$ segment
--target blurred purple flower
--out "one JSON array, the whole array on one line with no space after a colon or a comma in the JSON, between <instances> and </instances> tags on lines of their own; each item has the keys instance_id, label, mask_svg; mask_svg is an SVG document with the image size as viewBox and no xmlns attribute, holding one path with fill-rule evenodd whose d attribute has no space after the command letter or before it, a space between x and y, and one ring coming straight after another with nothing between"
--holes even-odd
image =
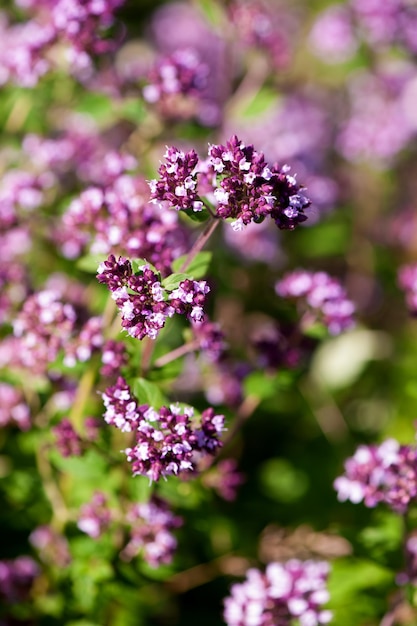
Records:
<instances>
[{"instance_id":1,"label":"blurred purple flower","mask_svg":"<svg viewBox=\"0 0 417 626\"><path fill-rule=\"evenodd\" d=\"M322 609L322 605L328 602L329 594L326 585L329 568L327 562L301 561L293 559L284 563L270 563L266 568L265 574L255 568L248 570L246 581L231 586L231 595L224 600L224 618L228 626L290 626L296 619L301 626L316 626L329 623L332 618L332 612Z\"/></svg>"}]
</instances>

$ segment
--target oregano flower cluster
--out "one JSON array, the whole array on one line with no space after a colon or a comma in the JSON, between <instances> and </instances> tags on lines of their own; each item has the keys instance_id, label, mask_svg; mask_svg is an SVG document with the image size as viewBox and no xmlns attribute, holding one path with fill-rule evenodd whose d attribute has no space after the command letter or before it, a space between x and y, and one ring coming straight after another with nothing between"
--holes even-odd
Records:
<instances>
[{"instance_id":1,"label":"oregano flower cluster","mask_svg":"<svg viewBox=\"0 0 417 626\"><path fill-rule=\"evenodd\" d=\"M147 265L140 266L137 273L133 273L132 262L120 256L118 260L111 254L99 267L97 277L100 283L105 283L112 292L112 297L115 301L121 313L122 319L122 327L126 329L129 335L140 340L146 336L155 339L167 320L175 314L185 315L189 319L195 321L202 321L204 317L203 307L206 295L210 289L205 281L195 281L187 278L179 282L178 286L173 289L166 288L161 284L159 276Z\"/></svg>"},{"instance_id":2,"label":"oregano flower cluster","mask_svg":"<svg viewBox=\"0 0 417 626\"><path fill-rule=\"evenodd\" d=\"M227 626L287 626L297 619L300 626L318 626L322 624L328 624L332 618L332 612L322 609L322 605L328 601L329 595L326 585L329 568L326 562L304 561L293 559L284 563L269 563L264 573L254 568L248 569L246 581L232 585L231 595L224 600L224 616Z\"/></svg>"},{"instance_id":3,"label":"oregano flower cluster","mask_svg":"<svg viewBox=\"0 0 417 626\"><path fill-rule=\"evenodd\" d=\"M311 202L302 190L302 186L297 183L295 176L289 174L290 169L287 165L280 168L277 164L269 166L262 152L257 152L251 144L247 146L235 135L226 144L209 145L207 161L200 161L195 151L184 152L175 147L168 148L165 154L166 162L161 164L159 171L159 179L150 181L151 198L155 201L178 210L201 211L208 201L215 207L215 216L222 219L232 218L233 229L240 230L252 222L260 222L269 215L279 228L291 230L308 218L305 212ZM204 193L199 189L200 183Z\"/></svg>"},{"instance_id":4,"label":"oregano flower cluster","mask_svg":"<svg viewBox=\"0 0 417 626\"><path fill-rule=\"evenodd\" d=\"M194 409L190 407L181 408L177 405L164 406L157 410L147 404L139 405L129 386L123 378L119 377L115 385L108 388L102 396L106 409L104 420L124 432L134 433L135 441L134 446L124 449L127 459L131 464L133 475L144 475L157 482L161 476L195 473L200 457L214 454L222 445L219 438L224 429L224 416L215 414L212 408L205 409L198 420L194 416Z\"/></svg>"},{"instance_id":5,"label":"oregano flower cluster","mask_svg":"<svg viewBox=\"0 0 417 626\"><path fill-rule=\"evenodd\" d=\"M417 494L417 446L401 445L395 439L389 439L378 445L360 445L354 455L345 461L345 474L337 478L334 484L339 500L349 500L354 503L364 502L366 507L374 507L380 503L385 503L393 510L401 514L406 513L412 502L416 500Z\"/></svg>"}]
</instances>

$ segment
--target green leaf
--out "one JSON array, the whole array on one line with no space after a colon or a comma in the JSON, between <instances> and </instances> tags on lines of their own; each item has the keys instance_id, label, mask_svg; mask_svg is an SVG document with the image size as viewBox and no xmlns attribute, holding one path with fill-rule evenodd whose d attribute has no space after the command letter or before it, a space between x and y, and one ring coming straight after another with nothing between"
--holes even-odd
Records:
<instances>
[{"instance_id":1,"label":"green leaf","mask_svg":"<svg viewBox=\"0 0 417 626\"><path fill-rule=\"evenodd\" d=\"M202 223L208 220L210 216L208 211L205 209L200 210L202 211L195 211L191 209L186 209L181 211L181 212L186 214L191 220L200 223Z\"/></svg>"},{"instance_id":2,"label":"green leaf","mask_svg":"<svg viewBox=\"0 0 417 626\"><path fill-rule=\"evenodd\" d=\"M172 274L162 281L162 286L167 289L169 290L173 290L177 288L178 288L179 284L185 280L191 278L190 274L180 273L176 273Z\"/></svg>"},{"instance_id":3,"label":"green leaf","mask_svg":"<svg viewBox=\"0 0 417 626\"><path fill-rule=\"evenodd\" d=\"M83 257L77 261L76 266L79 269L88 273L97 274L98 266L108 258L108 255L98 254L90 254Z\"/></svg>"},{"instance_id":4,"label":"green leaf","mask_svg":"<svg viewBox=\"0 0 417 626\"><path fill-rule=\"evenodd\" d=\"M210 265L212 257L212 252L208 251L203 251L198 253L187 268L187 274L195 280L199 279L205 276ZM175 272L179 271L182 266L186 260L188 255L183 255L175 260L172 265Z\"/></svg>"},{"instance_id":5,"label":"green leaf","mask_svg":"<svg viewBox=\"0 0 417 626\"><path fill-rule=\"evenodd\" d=\"M77 112L86 113L94 117L97 121L102 122L108 121L112 119L114 115L114 107L112 98L101 93L88 92L82 95L77 106Z\"/></svg>"},{"instance_id":6,"label":"green leaf","mask_svg":"<svg viewBox=\"0 0 417 626\"><path fill-rule=\"evenodd\" d=\"M277 104L277 95L276 90L268 87L264 87L260 89L260 90L244 109L243 114L243 118L252 118L260 115L264 113L273 106Z\"/></svg>"},{"instance_id":7,"label":"green leaf","mask_svg":"<svg viewBox=\"0 0 417 626\"><path fill-rule=\"evenodd\" d=\"M147 404L155 408L159 408L162 406L167 404L167 400L161 391L159 386L142 378L136 378L131 384L135 396L140 404Z\"/></svg>"}]
</instances>

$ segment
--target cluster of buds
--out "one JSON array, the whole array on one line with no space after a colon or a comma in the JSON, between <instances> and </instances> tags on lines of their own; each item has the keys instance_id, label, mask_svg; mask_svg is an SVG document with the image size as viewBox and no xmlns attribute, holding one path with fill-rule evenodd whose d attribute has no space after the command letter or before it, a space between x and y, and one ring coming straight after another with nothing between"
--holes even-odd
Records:
<instances>
[{"instance_id":1,"label":"cluster of buds","mask_svg":"<svg viewBox=\"0 0 417 626\"><path fill-rule=\"evenodd\" d=\"M336 335L355 326L354 316L355 310L355 304L348 299L345 289L338 281L324 272L311 272L303 270L297 270L288 274L276 284L276 292L280 297L302 301L306 306L306 315L304 322L314 323L319 320L326 326L330 334Z\"/></svg>"},{"instance_id":2,"label":"cluster of buds","mask_svg":"<svg viewBox=\"0 0 417 626\"><path fill-rule=\"evenodd\" d=\"M143 90L143 97L150 104L157 106L162 115L175 118L190 117L197 112L197 104L207 84L208 66L201 61L197 53L191 49L183 49L161 58L152 69L147 77L147 83Z\"/></svg>"},{"instance_id":3,"label":"cluster of buds","mask_svg":"<svg viewBox=\"0 0 417 626\"><path fill-rule=\"evenodd\" d=\"M108 254L112 252L139 258L146 258L161 271L169 273L172 261L179 256L184 254L187 240L185 229L179 224L178 217L171 211L160 211L153 204L148 202L148 186L142 177L122 173L104 187L94 186L88 188L72 201L63 217L55 238L60 246L64 255L69 258L77 258L88 251L93 254Z\"/></svg>"},{"instance_id":4,"label":"cluster of buds","mask_svg":"<svg viewBox=\"0 0 417 626\"><path fill-rule=\"evenodd\" d=\"M73 73L90 72L92 63L91 55L102 54L115 48L115 40L105 37L115 21L114 13L123 4L124 0L41 0L37 2L28 1L23 5L34 13L33 18L22 24L0 25L3 45L0 55L0 84L12 80L18 84L27 87L34 87L40 78L52 68L54 55L49 54L54 46L63 45L66 55L66 59Z\"/></svg>"},{"instance_id":5,"label":"cluster of buds","mask_svg":"<svg viewBox=\"0 0 417 626\"><path fill-rule=\"evenodd\" d=\"M76 313L72 304L61 302L61 294L57 291L50 289L37 292L28 298L13 324L14 334L19 340L20 350L19 359L24 367L31 368L37 372L41 372L56 359L59 351L66 345L70 338L76 321Z\"/></svg>"},{"instance_id":6,"label":"cluster of buds","mask_svg":"<svg viewBox=\"0 0 417 626\"><path fill-rule=\"evenodd\" d=\"M390 439L379 445L360 445L354 455L345 461L345 474L337 478L334 485L338 493L338 499L342 501L349 500L354 503L364 502L366 507L374 507L381 502L386 504L393 510L401 514L406 512L411 502L417 498L417 447L406 445L400 445L396 440Z\"/></svg>"},{"instance_id":7,"label":"cluster of buds","mask_svg":"<svg viewBox=\"0 0 417 626\"><path fill-rule=\"evenodd\" d=\"M80 530L96 540L109 526L112 520L112 514L110 509L108 508L106 496L100 492L95 492L92 498L91 502L85 504L81 507L77 525Z\"/></svg>"},{"instance_id":8,"label":"cluster of buds","mask_svg":"<svg viewBox=\"0 0 417 626\"><path fill-rule=\"evenodd\" d=\"M332 618L331 612L320 608L330 599L326 584L329 568L327 562L301 561L293 559L285 563L269 563L264 574L255 568L248 570L246 580L242 583L231 586L231 595L225 599L224 617L228 626L290 626L296 620L302 626L316 626L329 623Z\"/></svg>"},{"instance_id":9,"label":"cluster of buds","mask_svg":"<svg viewBox=\"0 0 417 626\"><path fill-rule=\"evenodd\" d=\"M13 560L0 560L0 597L10 603L24 601L29 597L30 590L35 579L39 575L40 571L38 564L29 556L20 556Z\"/></svg>"},{"instance_id":10,"label":"cluster of buds","mask_svg":"<svg viewBox=\"0 0 417 626\"><path fill-rule=\"evenodd\" d=\"M177 288L171 290L163 287L160 281L160 277L146 265L140 267L138 272L134 274L132 266L128 259L120 257L117 261L113 254L98 267L98 281L107 285L121 313L123 328L127 330L129 335L140 340L146 336L155 339L167 320L175 314L185 315L190 320L200 322L204 317L203 307L209 288L206 281L197 281L186 279L180 282Z\"/></svg>"},{"instance_id":11,"label":"cluster of buds","mask_svg":"<svg viewBox=\"0 0 417 626\"><path fill-rule=\"evenodd\" d=\"M114 386L108 388L102 396L106 410L104 418L107 423L115 426L124 432L133 432L135 437L135 445L124 450L128 460L132 465L133 475L144 475L155 481L164 476L195 472L199 459L207 454L213 455L221 445L220 436L224 429L224 415L216 415L212 407L203 411L199 420L194 419L194 410L191 406L181 409L178 405L164 406L157 410L147 405L139 405L126 381L120 377Z\"/></svg>"},{"instance_id":12,"label":"cluster of buds","mask_svg":"<svg viewBox=\"0 0 417 626\"><path fill-rule=\"evenodd\" d=\"M182 518L173 514L167 503L154 495L149 502L133 504L126 514L126 521L129 526L130 540L120 554L124 560L130 560L140 553L143 558L150 566L155 568L171 562L177 546L177 541L172 531L182 525Z\"/></svg>"},{"instance_id":13,"label":"cluster of buds","mask_svg":"<svg viewBox=\"0 0 417 626\"><path fill-rule=\"evenodd\" d=\"M31 426L30 415L30 411L28 406L24 400L22 392L15 387L5 382L0 382L0 427L3 427L9 424L17 425L21 430L28 430Z\"/></svg>"},{"instance_id":14,"label":"cluster of buds","mask_svg":"<svg viewBox=\"0 0 417 626\"><path fill-rule=\"evenodd\" d=\"M270 216L279 228L292 230L300 223L308 219L304 212L311 202L304 194L295 177L289 174L289 167L274 165L269 167L262 152L257 152L251 144L247 146L234 135L226 145L210 145L206 162L199 164L198 156L194 150L185 153L174 147L168 148L165 155L166 161L159 168L160 179L150 181L151 196L152 200L179 210L201 211L205 205L198 189L200 172L207 195L216 207L216 217L223 219L233 218L232 226L236 230L241 230L251 222L261 222L266 216Z\"/></svg>"}]
</instances>

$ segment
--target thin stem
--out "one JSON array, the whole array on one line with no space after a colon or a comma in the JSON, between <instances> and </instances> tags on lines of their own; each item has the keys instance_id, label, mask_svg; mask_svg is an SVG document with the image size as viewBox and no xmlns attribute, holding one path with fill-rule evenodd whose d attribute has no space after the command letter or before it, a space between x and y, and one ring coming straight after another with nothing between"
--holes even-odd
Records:
<instances>
[{"instance_id":1,"label":"thin stem","mask_svg":"<svg viewBox=\"0 0 417 626\"><path fill-rule=\"evenodd\" d=\"M155 340L148 337L143 338L143 348L141 362L141 377L145 377L150 367L151 360L155 346Z\"/></svg>"},{"instance_id":2,"label":"thin stem","mask_svg":"<svg viewBox=\"0 0 417 626\"><path fill-rule=\"evenodd\" d=\"M52 469L49 463L47 450L47 446L41 446L36 448L36 461L38 470L42 480L43 488L52 508L53 516L53 526L61 532L68 518L68 511L63 497L54 480Z\"/></svg>"},{"instance_id":3,"label":"thin stem","mask_svg":"<svg viewBox=\"0 0 417 626\"><path fill-rule=\"evenodd\" d=\"M179 270L180 273L185 272L198 253L201 251L216 228L220 220L218 219L214 219L210 221L194 243L185 260Z\"/></svg>"},{"instance_id":4,"label":"thin stem","mask_svg":"<svg viewBox=\"0 0 417 626\"><path fill-rule=\"evenodd\" d=\"M85 372L81 379L72 409L69 416L70 421L76 430L82 434L84 430L83 417L84 410L92 390L96 376L96 367L93 363Z\"/></svg>"},{"instance_id":5,"label":"thin stem","mask_svg":"<svg viewBox=\"0 0 417 626\"><path fill-rule=\"evenodd\" d=\"M179 358L197 349L199 345L199 341L194 341L183 345L165 354L155 361L154 366L158 368L162 367Z\"/></svg>"},{"instance_id":6,"label":"thin stem","mask_svg":"<svg viewBox=\"0 0 417 626\"><path fill-rule=\"evenodd\" d=\"M228 432L227 437L223 441L223 449L227 447L232 441L237 433L253 413L259 405L261 401L259 397L252 395L248 395L243 401L236 411L236 417L233 423L231 428Z\"/></svg>"}]
</instances>

